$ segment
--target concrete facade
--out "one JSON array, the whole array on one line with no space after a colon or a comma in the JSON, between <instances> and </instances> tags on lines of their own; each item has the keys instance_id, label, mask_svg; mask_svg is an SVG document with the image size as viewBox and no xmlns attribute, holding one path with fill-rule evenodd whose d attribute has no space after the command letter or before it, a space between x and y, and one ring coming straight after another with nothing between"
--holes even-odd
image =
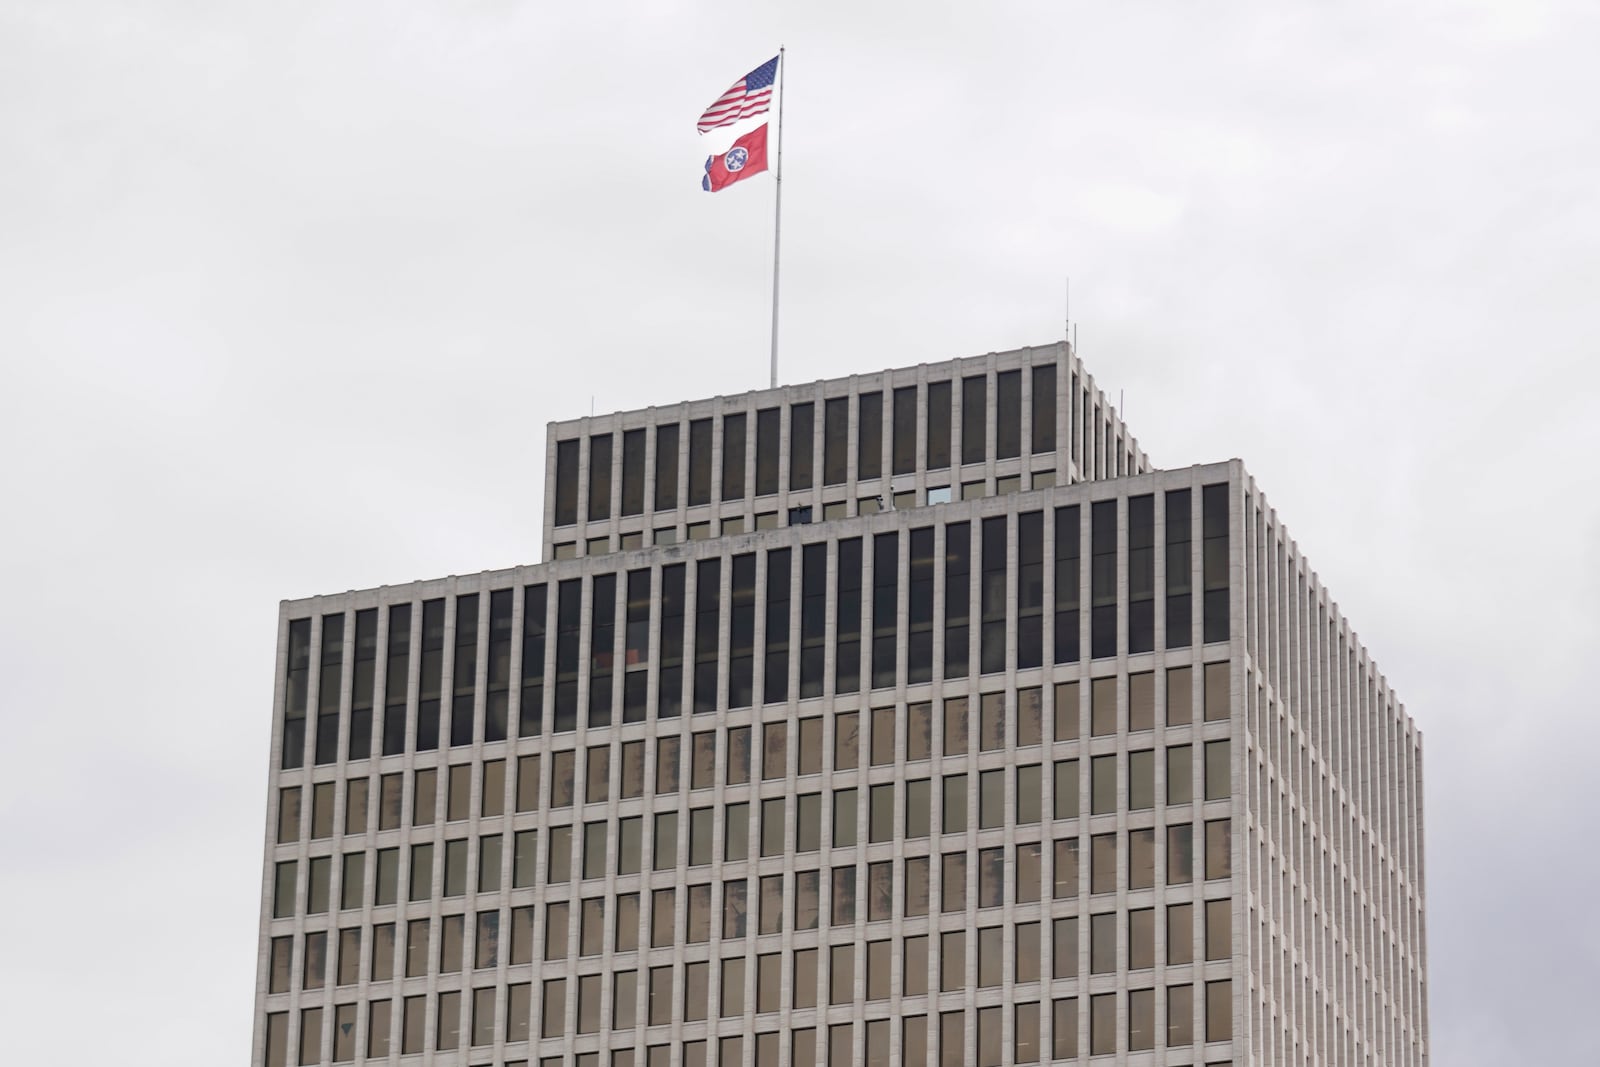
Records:
<instances>
[{"instance_id":1,"label":"concrete facade","mask_svg":"<svg viewBox=\"0 0 1600 1067\"><path fill-rule=\"evenodd\" d=\"M576 559L289 602L281 605L253 1065L380 1062L559 1067L696 1067L729 1064L1426 1064L1427 1044L1419 734L1240 462L1154 471L1066 348L1051 347L551 426L547 484L556 487L558 443L577 441L576 523L561 523L547 493L545 555L572 544ZM670 506L623 515L621 449L613 447L608 508L588 510L593 438L679 424L677 495ZM780 412L780 494L721 498L722 416ZM1018 455L999 457L998 375L1016 369L1027 390L1044 362L1056 367L1056 444L1047 454L1025 424ZM835 485L825 479L823 418L815 420L812 486L789 486L792 405L847 398L851 470ZM950 469L927 462L929 383L953 381ZM984 460L961 464L961 381L986 379ZM893 474L893 389L916 386L917 464ZM688 504L689 423L712 419L712 500ZM881 476L856 477L861 396L882 395ZM674 530L673 542L617 550L627 534ZM862 513L860 502L903 493L901 507ZM746 454L741 485L756 488L756 456ZM929 490L953 486L952 501L928 506Z\"/></svg>"}]
</instances>

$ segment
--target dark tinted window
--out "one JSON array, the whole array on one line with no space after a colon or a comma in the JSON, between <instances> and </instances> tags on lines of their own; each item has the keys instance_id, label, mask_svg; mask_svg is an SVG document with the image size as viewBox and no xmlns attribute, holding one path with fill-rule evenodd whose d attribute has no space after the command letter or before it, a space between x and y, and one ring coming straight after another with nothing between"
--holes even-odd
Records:
<instances>
[{"instance_id":1,"label":"dark tinted window","mask_svg":"<svg viewBox=\"0 0 1600 1067\"><path fill-rule=\"evenodd\" d=\"M1013 370L997 374L996 453L997 458L1014 458L1020 454L1021 425L1021 372Z\"/></svg>"},{"instance_id":2,"label":"dark tinted window","mask_svg":"<svg viewBox=\"0 0 1600 1067\"><path fill-rule=\"evenodd\" d=\"M1056 663L1077 662L1080 657L1080 515L1078 505L1055 509L1055 593L1054 658Z\"/></svg>"},{"instance_id":3,"label":"dark tinted window","mask_svg":"<svg viewBox=\"0 0 1600 1067\"><path fill-rule=\"evenodd\" d=\"M696 713L716 710L717 701L719 650L721 559L702 559L697 565L695 604L695 636L693 690L693 706Z\"/></svg>"},{"instance_id":4,"label":"dark tinted window","mask_svg":"<svg viewBox=\"0 0 1600 1067\"><path fill-rule=\"evenodd\" d=\"M612 459L612 437L608 434L591 436L590 441L588 520L593 521L608 518L610 514Z\"/></svg>"},{"instance_id":5,"label":"dark tinted window","mask_svg":"<svg viewBox=\"0 0 1600 1067\"><path fill-rule=\"evenodd\" d=\"M623 439L621 501L621 515L636 515L642 513L644 504L645 467L646 459L646 432L643 428L624 432Z\"/></svg>"},{"instance_id":6,"label":"dark tinted window","mask_svg":"<svg viewBox=\"0 0 1600 1067\"><path fill-rule=\"evenodd\" d=\"M382 755L394 755L404 752L407 708L411 619L411 605L406 604L390 607L387 645L385 703L382 743Z\"/></svg>"},{"instance_id":7,"label":"dark tinted window","mask_svg":"<svg viewBox=\"0 0 1600 1067\"><path fill-rule=\"evenodd\" d=\"M964 677L967 673L969 661L971 544L970 524L954 523L946 526L945 595L945 624L944 675L948 678Z\"/></svg>"},{"instance_id":8,"label":"dark tinted window","mask_svg":"<svg viewBox=\"0 0 1600 1067\"><path fill-rule=\"evenodd\" d=\"M927 467L931 470L948 468L950 464L951 446L951 383L947 380L929 383L928 388L927 419Z\"/></svg>"},{"instance_id":9,"label":"dark tinted window","mask_svg":"<svg viewBox=\"0 0 1600 1067\"><path fill-rule=\"evenodd\" d=\"M612 719L612 675L615 652L617 579L615 574L595 575L591 595L591 645L589 669L589 692L588 725L592 727L610 726Z\"/></svg>"},{"instance_id":10,"label":"dark tinted window","mask_svg":"<svg viewBox=\"0 0 1600 1067\"><path fill-rule=\"evenodd\" d=\"M542 732L546 634L546 586L534 585L525 588L524 618L518 734L522 737L536 736Z\"/></svg>"},{"instance_id":11,"label":"dark tinted window","mask_svg":"<svg viewBox=\"0 0 1600 1067\"><path fill-rule=\"evenodd\" d=\"M452 676L451 746L471 744L474 738L474 704L477 660L479 597L475 594L458 597L456 601L456 619L454 665Z\"/></svg>"},{"instance_id":12,"label":"dark tinted window","mask_svg":"<svg viewBox=\"0 0 1600 1067\"><path fill-rule=\"evenodd\" d=\"M756 475L755 495L759 496L775 494L779 488L779 469L780 409L768 409L757 412Z\"/></svg>"},{"instance_id":13,"label":"dark tinted window","mask_svg":"<svg viewBox=\"0 0 1600 1067\"><path fill-rule=\"evenodd\" d=\"M836 693L852 693L858 691L860 679L862 544L859 538L839 542L836 603Z\"/></svg>"},{"instance_id":14,"label":"dark tinted window","mask_svg":"<svg viewBox=\"0 0 1600 1067\"><path fill-rule=\"evenodd\" d=\"M814 409L812 403L794 404L791 409L790 444L790 491L812 488L813 483L813 431Z\"/></svg>"},{"instance_id":15,"label":"dark tinted window","mask_svg":"<svg viewBox=\"0 0 1600 1067\"><path fill-rule=\"evenodd\" d=\"M848 476L848 419L849 397L840 397L826 400L824 418L824 484L830 485L845 484Z\"/></svg>"},{"instance_id":16,"label":"dark tinted window","mask_svg":"<svg viewBox=\"0 0 1600 1067\"><path fill-rule=\"evenodd\" d=\"M895 388L893 395L893 439L892 454L894 475L912 473L916 468L917 419L917 387Z\"/></svg>"},{"instance_id":17,"label":"dark tinted window","mask_svg":"<svg viewBox=\"0 0 1600 1067\"><path fill-rule=\"evenodd\" d=\"M800 696L804 698L822 696L824 676L827 578L827 544L806 545L802 551Z\"/></svg>"},{"instance_id":18,"label":"dark tinted window","mask_svg":"<svg viewBox=\"0 0 1600 1067\"><path fill-rule=\"evenodd\" d=\"M558 588L556 630L556 673L554 726L555 732L567 732L575 730L577 725L577 696L579 673L579 647L582 625L582 583L581 578L560 582Z\"/></svg>"},{"instance_id":19,"label":"dark tinted window","mask_svg":"<svg viewBox=\"0 0 1600 1067\"><path fill-rule=\"evenodd\" d=\"M1116 655L1117 606L1116 577L1117 502L1112 500L1093 503L1091 511L1091 655L1094 659Z\"/></svg>"},{"instance_id":20,"label":"dark tinted window","mask_svg":"<svg viewBox=\"0 0 1600 1067\"><path fill-rule=\"evenodd\" d=\"M579 457L579 441L575 439L557 442L556 471L555 511L554 521L556 525L569 525L577 522L577 505Z\"/></svg>"},{"instance_id":21,"label":"dark tinted window","mask_svg":"<svg viewBox=\"0 0 1600 1067\"><path fill-rule=\"evenodd\" d=\"M984 519L982 527L981 619L980 648L981 673L993 673L1005 670L1007 609L1006 598L1006 518L1002 516Z\"/></svg>"},{"instance_id":22,"label":"dark tinted window","mask_svg":"<svg viewBox=\"0 0 1600 1067\"><path fill-rule=\"evenodd\" d=\"M1034 367L1032 372L1031 425L1032 438L1031 450L1034 454L1053 452L1056 447L1056 368L1053 364Z\"/></svg>"},{"instance_id":23,"label":"dark tinted window","mask_svg":"<svg viewBox=\"0 0 1600 1067\"><path fill-rule=\"evenodd\" d=\"M1017 668L1023 669L1041 666L1042 660L1043 582L1043 516L1040 511L1018 515L1017 642Z\"/></svg>"},{"instance_id":24,"label":"dark tinted window","mask_svg":"<svg viewBox=\"0 0 1600 1067\"><path fill-rule=\"evenodd\" d=\"M1129 653L1149 652L1154 648L1155 591L1154 586L1154 498L1150 494L1129 498L1128 507L1128 608L1127 628Z\"/></svg>"},{"instance_id":25,"label":"dark tinted window","mask_svg":"<svg viewBox=\"0 0 1600 1067\"><path fill-rule=\"evenodd\" d=\"M656 439L654 511L672 510L677 506L679 461L679 425L666 425L656 428Z\"/></svg>"},{"instance_id":26,"label":"dark tinted window","mask_svg":"<svg viewBox=\"0 0 1600 1067\"><path fill-rule=\"evenodd\" d=\"M765 651L763 691L763 703L777 703L786 700L788 695L790 604L790 549L778 549L767 553Z\"/></svg>"},{"instance_id":27,"label":"dark tinted window","mask_svg":"<svg viewBox=\"0 0 1600 1067\"><path fill-rule=\"evenodd\" d=\"M749 554L733 557L731 572L731 598L728 708L750 707L753 700L753 666L755 623L755 555Z\"/></svg>"},{"instance_id":28,"label":"dark tinted window","mask_svg":"<svg viewBox=\"0 0 1600 1067\"><path fill-rule=\"evenodd\" d=\"M933 610L935 567L934 532L931 527L911 531L909 569L907 659L908 682L913 684L932 680L934 621Z\"/></svg>"},{"instance_id":29,"label":"dark tinted window","mask_svg":"<svg viewBox=\"0 0 1600 1067\"><path fill-rule=\"evenodd\" d=\"M1203 553L1202 566L1204 585L1203 624L1205 642L1226 641L1229 637L1229 492L1226 483L1202 487L1202 502Z\"/></svg>"},{"instance_id":30,"label":"dark tinted window","mask_svg":"<svg viewBox=\"0 0 1600 1067\"><path fill-rule=\"evenodd\" d=\"M738 500L745 496L745 475L747 432L747 416L742 413L723 416L722 486L721 500Z\"/></svg>"},{"instance_id":31,"label":"dark tinted window","mask_svg":"<svg viewBox=\"0 0 1600 1067\"><path fill-rule=\"evenodd\" d=\"M962 421L962 463L980 463L985 460L986 406L986 381L983 376L963 378Z\"/></svg>"},{"instance_id":32,"label":"dark tinted window","mask_svg":"<svg viewBox=\"0 0 1600 1067\"><path fill-rule=\"evenodd\" d=\"M658 688L658 718L677 717L682 712L683 662L686 615L686 564L678 564L662 568L662 584L660 634L660 674Z\"/></svg>"},{"instance_id":33,"label":"dark tinted window","mask_svg":"<svg viewBox=\"0 0 1600 1067\"><path fill-rule=\"evenodd\" d=\"M898 533L878 534L874 539L872 682L874 689L895 685L897 655Z\"/></svg>"},{"instance_id":34,"label":"dark tinted window","mask_svg":"<svg viewBox=\"0 0 1600 1067\"><path fill-rule=\"evenodd\" d=\"M1192 641L1192 626L1191 499L1190 490L1167 491L1164 498L1165 518L1166 619L1166 643L1168 648L1189 647Z\"/></svg>"},{"instance_id":35,"label":"dark tinted window","mask_svg":"<svg viewBox=\"0 0 1600 1067\"><path fill-rule=\"evenodd\" d=\"M858 425L857 478L863 480L881 477L882 469L882 430L883 408L882 394L878 392L862 393L859 398Z\"/></svg>"},{"instance_id":36,"label":"dark tinted window","mask_svg":"<svg viewBox=\"0 0 1600 1067\"><path fill-rule=\"evenodd\" d=\"M710 419L692 420L689 429L689 452L688 505L693 506L709 503L711 495L712 467L712 423Z\"/></svg>"}]
</instances>

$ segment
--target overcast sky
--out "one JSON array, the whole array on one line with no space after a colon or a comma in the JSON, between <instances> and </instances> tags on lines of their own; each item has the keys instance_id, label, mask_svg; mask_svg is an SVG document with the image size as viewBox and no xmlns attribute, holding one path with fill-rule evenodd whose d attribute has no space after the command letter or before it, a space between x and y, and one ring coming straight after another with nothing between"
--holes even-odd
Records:
<instances>
[{"instance_id":1,"label":"overcast sky","mask_svg":"<svg viewBox=\"0 0 1600 1067\"><path fill-rule=\"evenodd\" d=\"M706 153L727 140L695 135L697 114L731 82L787 44L782 381L801 381L1057 341L1068 274L1082 355L1159 467L1242 457L1425 732L1432 1061L1442 1067L1591 1063L1600 956L1596 800L1600 441L1594 319L1600 283L1600 10L1591 2L1190 3L687 2L0 0L0 843L0 1027L9 1064L80 1064L79 1035L113 1042L117 1064L243 1064L250 1035L278 599L538 561L545 422L765 385L773 186L762 176L709 197L697 188Z\"/></svg>"}]
</instances>

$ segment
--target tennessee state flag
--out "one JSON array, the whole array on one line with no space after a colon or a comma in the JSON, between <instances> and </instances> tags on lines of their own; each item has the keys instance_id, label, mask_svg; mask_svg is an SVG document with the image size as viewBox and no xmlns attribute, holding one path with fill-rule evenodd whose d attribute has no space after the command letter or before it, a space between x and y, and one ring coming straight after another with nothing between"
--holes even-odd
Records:
<instances>
[{"instance_id":1,"label":"tennessee state flag","mask_svg":"<svg viewBox=\"0 0 1600 1067\"><path fill-rule=\"evenodd\" d=\"M764 124L740 137L724 154L707 157L702 185L703 191L714 192L743 179L767 170L767 138L768 126Z\"/></svg>"}]
</instances>

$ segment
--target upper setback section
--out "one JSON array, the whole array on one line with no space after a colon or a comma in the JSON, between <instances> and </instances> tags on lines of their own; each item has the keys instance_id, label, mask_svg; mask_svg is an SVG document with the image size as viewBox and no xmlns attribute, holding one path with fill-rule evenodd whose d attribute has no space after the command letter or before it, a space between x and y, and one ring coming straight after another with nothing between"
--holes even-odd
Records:
<instances>
[{"instance_id":1,"label":"upper setback section","mask_svg":"<svg viewBox=\"0 0 1600 1067\"><path fill-rule=\"evenodd\" d=\"M1147 472L1152 465L1068 344L1063 343L548 424L543 559L566 559L772 528Z\"/></svg>"},{"instance_id":2,"label":"upper setback section","mask_svg":"<svg viewBox=\"0 0 1600 1067\"><path fill-rule=\"evenodd\" d=\"M652 643L645 658L590 648L585 632L604 622L610 645L625 629L634 648L635 609L644 634L656 633L668 601L683 633L684 617L710 610L718 621L714 643L679 648L680 662L721 663L733 645L764 641L766 613L734 626L756 588L735 596L730 565L717 568L716 590L707 601L693 575L700 563L746 557L767 597L793 606L799 619L839 620L841 543L857 539L850 587L858 627L886 637L886 654L907 659L884 680L904 690L949 675L948 641L922 647L902 629L920 611L930 626L970 631L972 676L1058 664L1101 661L1111 670L1161 651L1225 644L1264 687L1264 700L1295 687L1284 672L1298 657L1279 643L1292 631L1268 589L1280 588L1265 561L1280 557L1320 609L1354 687L1373 692L1394 733L1340 753L1337 774L1357 781L1395 745L1418 746L1419 736L1358 639L1302 561L1238 460L1044 490L668 546L282 602L280 614L279 681L299 696L276 698L285 718L301 720L292 766L300 766L309 691L335 734L317 748L336 754L340 688L328 690L316 662L368 662L394 641L380 606L411 605L404 649L471 647L472 677L461 679L469 694L483 688L476 675L492 660L501 690L573 670L573 699L579 693L578 662L628 662L630 671L658 661ZM814 590L786 555L787 580L774 585L764 562L770 553L822 545L826 589ZM891 615L873 609L880 582L873 562L879 545L896 544ZM492 645L538 631L538 667ZM551 658L544 634L567 633L576 659L566 667ZM532 720L546 724L561 718L543 682ZM1000 665L991 668L977 629L1017 635L994 646ZM689 563L687 587L667 596L663 573ZM431 645L418 645L431 602L438 610ZM458 625L452 604L473 595L469 622ZM559 614L554 589L573 590L570 616ZM795 607L814 593L824 598L814 617ZM476 729L464 722L467 740L482 734L485 706L478 702ZM634 574L642 575L641 596L619 599ZM525 610L522 592L539 587L539 610ZM951 541L951 524L965 524L959 554ZM592 603L601 578L609 591L603 609ZM449 673L431 684L442 692L454 688ZM331 618L339 629L331 646L323 624ZM832 681L815 696L840 696ZM386 707L381 670L376 707ZM1376 798L1358 796L1351 806L1363 809ZM926 532L925 559L917 549L919 530ZM1312 727L1313 743L1334 731ZM824 674L836 681L832 650ZM655 707L657 682L652 678L648 704ZM516 704L497 712L518 720ZM490 609L503 598L504 619ZM996 518L1001 540L988 536ZM363 706L373 708L370 681ZM924 577L930 586L911 598Z\"/></svg>"}]
</instances>

